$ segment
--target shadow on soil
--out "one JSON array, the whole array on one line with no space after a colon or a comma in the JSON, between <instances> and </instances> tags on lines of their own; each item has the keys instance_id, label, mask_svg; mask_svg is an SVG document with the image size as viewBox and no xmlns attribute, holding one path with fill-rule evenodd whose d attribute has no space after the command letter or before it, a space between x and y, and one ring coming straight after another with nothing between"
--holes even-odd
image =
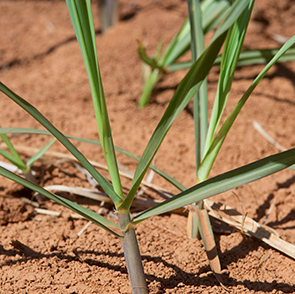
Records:
<instances>
[{"instance_id":1,"label":"shadow on soil","mask_svg":"<svg viewBox=\"0 0 295 294\"><path fill-rule=\"evenodd\" d=\"M274 203L275 199L275 195L272 193L270 193L267 198L262 205L259 206L256 210L257 218L254 219L258 222L262 220L264 217L264 222L270 227L274 228L274 229L291 221L295 221L295 210L294 208L290 209L289 213L283 218L280 220L275 221L267 222L268 214L268 212L272 204ZM292 177L281 183L277 183L277 187L275 191L277 191L281 189L286 189L291 187L295 182L295 176L292 176ZM281 227L279 228L283 230L290 229L294 229L295 227L295 226L291 226L287 227Z\"/></svg>"},{"instance_id":2,"label":"shadow on soil","mask_svg":"<svg viewBox=\"0 0 295 294\"><path fill-rule=\"evenodd\" d=\"M286 65L282 64L275 64L274 66L275 70L272 74L268 74L263 78L271 80L275 78L280 77L284 78L288 80L292 83L295 89L295 75ZM150 102L162 105L165 105L169 101L161 103L157 101L157 96L161 95L164 92L171 90L175 91L177 89L177 85L171 86L161 86L161 82L162 78L152 91ZM258 92L260 91L255 90L255 95L259 96L263 95L263 96L278 102L285 103L291 105L295 105L295 102L291 99L278 98L276 95L272 95ZM242 75L239 77L234 78L234 81L245 80L253 81L258 75L258 70L256 75ZM192 116L193 116L193 112L188 105L185 109L186 112ZM218 82L217 78L209 81L209 83L216 83ZM237 68L237 71L241 70L243 68ZM241 95L245 94L241 91ZM250 87L250 82L249 85Z\"/></svg>"},{"instance_id":3,"label":"shadow on soil","mask_svg":"<svg viewBox=\"0 0 295 294\"><path fill-rule=\"evenodd\" d=\"M53 52L64 45L65 45L71 42L76 41L76 37L74 36L72 36L50 47L45 51L41 53L39 53L29 58L27 58L17 59L17 58L10 61L1 65L0 66L0 72L1 70L5 70L8 68L18 65L25 64L37 59L42 58L49 54ZM96 30L95 32L96 36L97 34L101 34L101 30Z\"/></svg>"},{"instance_id":4,"label":"shadow on soil","mask_svg":"<svg viewBox=\"0 0 295 294\"><path fill-rule=\"evenodd\" d=\"M125 266L118 265L114 265L89 258L83 259L83 255L88 254L98 256L117 257L121 259L123 257L123 253L106 252L100 252L89 250L73 250L74 256L55 252L48 254L44 254L36 251L18 241L13 241L12 245L15 249L4 249L4 247L0 245L0 254L13 257L20 255L21 257L16 260L8 260L4 263L0 265L0 268L33 260L37 260L45 258L50 259L54 257L70 262L75 261L81 263L86 263L91 266L103 267L120 273L124 275L128 273ZM192 273L186 272L176 265L170 263L160 257L154 257L147 255L143 255L142 258L143 262L152 262L156 264L161 264L168 268L172 269L175 273L168 278L161 278L157 276L146 274L147 282L158 281L163 289L171 289L177 287L181 288L181 285L204 287L220 286L210 270L209 266L202 266L197 273ZM250 290L261 290L265 292L271 292L274 290L282 290L285 292L291 292L295 291L295 287L285 283L278 283L274 281L271 283L267 282L253 281L247 280L239 281L224 275L224 285L227 287L243 286ZM219 256L224 267L243 258L250 252L257 249L260 246L265 246L251 239L243 239L242 242L230 250L223 253ZM242 245L243 250L240 249Z\"/></svg>"}]
</instances>

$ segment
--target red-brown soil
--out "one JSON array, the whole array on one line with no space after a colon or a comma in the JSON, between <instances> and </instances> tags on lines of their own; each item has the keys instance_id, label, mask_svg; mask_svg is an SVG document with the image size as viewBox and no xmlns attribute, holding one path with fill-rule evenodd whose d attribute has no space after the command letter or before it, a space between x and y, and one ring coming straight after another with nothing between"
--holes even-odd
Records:
<instances>
[{"instance_id":1,"label":"red-brown soil","mask_svg":"<svg viewBox=\"0 0 295 294\"><path fill-rule=\"evenodd\" d=\"M77 234L88 222L70 219L70 212L49 201L44 202L45 208L64 212L60 217L35 214L31 206L17 198L32 196L31 192L1 177L0 218L0 293L80 293L131 293L120 241L93 224L77 239ZM64 1L0 1L0 37L0 80L36 107L64 133L98 140L96 125L86 73ZM187 14L185 1L125 1L120 4L121 22L103 35L97 34L98 55L114 139L116 145L140 156L185 71L178 72L165 76L155 89L150 104L142 111L136 107L142 88L141 63L137 55L137 39L141 40L151 53L155 52L157 43L162 38L165 46L179 28ZM252 126L253 119L261 124L278 142L288 149L295 145L294 131L295 93L294 89L295 67L294 62L274 66L255 91L235 123L224 145L212 171L212 176L277 152L276 148L266 141ZM186 215L171 214L152 218L138 225L137 234L150 293L227 293L218 283L211 272L201 240L190 240L186 235ZM223 269L228 269L228 275L224 275L224 285L233 293L295 293L295 261L257 240L245 236L213 222L213 226ZM284 240L295 244L295 183L293 171L286 170L261 180L213 197L214 201L226 203L262 223L271 205L275 203L266 223L277 231ZM156 158L155 164L188 187L195 184L193 122L190 105L176 121L162 145ZM280 45L271 37L275 34L291 37L295 31L295 7L292 1L256 0L254 15L244 44L248 48L267 48ZM91 187L84 177L68 163L57 163L55 158L44 157L35 166L44 184L61 184L72 186ZM5 127L21 127L40 128L39 124L6 97L0 94L1 125ZM233 87L225 113L227 115L263 66L248 66L237 71ZM49 138L22 134L11 139L18 146L42 147ZM100 149L83 143L75 143L89 159L104 163ZM209 76L210 108L214 97L218 73L216 68ZM98 204L70 194L71 198L97 211ZM118 155L119 161L132 171L137 164L123 155ZM154 183L175 192L164 180L156 177ZM51 150L66 152L61 145L55 144ZM99 19L95 16L95 27L99 30ZM94 15L99 16L94 4ZM130 183L124 180L124 184L127 188Z\"/></svg>"}]
</instances>

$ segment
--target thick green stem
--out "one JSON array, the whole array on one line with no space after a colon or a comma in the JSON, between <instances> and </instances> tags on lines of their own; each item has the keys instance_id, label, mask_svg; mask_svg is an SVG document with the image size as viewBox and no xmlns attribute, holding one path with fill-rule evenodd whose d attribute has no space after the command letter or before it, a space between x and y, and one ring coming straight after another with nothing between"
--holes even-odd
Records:
<instances>
[{"instance_id":1,"label":"thick green stem","mask_svg":"<svg viewBox=\"0 0 295 294\"><path fill-rule=\"evenodd\" d=\"M135 232L134 226L130 224L130 216L128 212L124 212L122 213L118 213L118 217L120 225L124 238L121 242L123 247L127 268L132 288L132 294L147 294L148 290L146 282L140 253Z\"/></svg>"}]
</instances>

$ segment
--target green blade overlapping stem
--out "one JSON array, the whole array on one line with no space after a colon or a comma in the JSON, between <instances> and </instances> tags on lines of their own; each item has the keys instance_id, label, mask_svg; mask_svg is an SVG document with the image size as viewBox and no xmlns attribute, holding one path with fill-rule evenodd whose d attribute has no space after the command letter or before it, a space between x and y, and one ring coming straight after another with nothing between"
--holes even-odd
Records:
<instances>
[{"instance_id":1,"label":"green blade overlapping stem","mask_svg":"<svg viewBox=\"0 0 295 294\"><path fill-rule=\"evenodd\" d=\"M256 78L240 100L235 107L228 117L215 137L209 149L204 158L198 174L202 178L207 178L214 161L233 123L248 99L254 90L261 80L266 74L271 67L278 61L281 56L295 44L295 36L286 42L269 63L265 67L261 72Z\"/></svg>"},{"instance_id":2,"label":"green blade overlapping stem","mask_svg":"<svg viewBox=\"0 0 295 294\"><path fill-rule=\"evenodd\" d=\"M152 136L142 156L135 173L131 188L127 196L120 207L128 210L130 208L135 195L138 188L150 164L172 124L194 95L199 88L205 78L212 67L214 62L225 39L227 31L248 5L250 0L243 1L238 1L234 3L224 20L216 32L209 46L193 65L179 85L168 106L162 118Z\"/></svg>"},{"instance_id":3,"label":"green blade overlapping stem","mask_svg":"<svg viewBox=\"0 0 295 294\"><path fill-rule=\"evenodd\" d=\"M274 48L270 49L260 49L246 50L241 52L238 60L237 67L241 67L249 65L263 64L269 62L273 58L280 48ZM168 72L171 72L179 70L186 69L190 68L193 63L191 60L186 62L182 62L171 64L167 69ZM295 60L295 48L291 48L280 58L279 62L281 63ZM223 56L218 56L213 64L218 67L221 63L221 57Z\"/></svg>"},{"instance_id":4,"label":"green blade overlapping stem","mask_svg":"<svg viewBox=\"0 0 295 294\"><path fill-rule=\"evenodd\" d=\"M230 29L227 36L223 50L221 64L220 69L220 73L217 90L212 112L207 136L206 140L205 149L203 156L207 152L219 123L226 105L229 93L232 83L238 59L241 51L249 21L251 14L253 8L254 0L249 3L249 6L237 20L233 26ZM203 180L202 176L199 180Z\"/></svg>"},{"instance_id":5,"label":"green blade overlapping stem","mask_svg":"<svg viewBox=\"0 0 295 294\"><path fill-rule=\"evenodd\" d=\"M199 89L194 98L194 113L195 135L196 164L196 171L198 170L201 160L203 156L205 143L207 134L208 120L208 107L207 103L208 99L207 90L207 80L205 79ZM200 1L198 0L188 0L188 4L189 16L191 30L191 44L192 60L195 61L201 56L205 49L204 31L202 25L202 15Z\"/></svg>"},{"instance_id":6,"label":"green blade overlapping stem","mask_svg":"<svg viewBox=\"0 0 295 294\"><path fill-rule=\"evenodd\" d=\"M270 156L252 163L214 177L194 186L179 194L167 200L156 206L141 213L133 219L134 223L137 223L149 217L169 212L170 211L210 197L216 195L234 188L257 180L289 167L295 163L295 148Z\"/></svg>"},{"instance_id":7,"label":"green blade overlapping stem","mask_svg":"<svg viewBox=\"0 0 295 294\"><path fill-rule=\"evenodd\" d=\"M148 102L151 92L153 88L160 76L163 70L164 70L174 62L182 55L189 50L191 37L190 36L190 27L189 22L190 21L186 20L180 29L178 33L169 44L162 56L157 63L157 68L152 68L150 73L145 83L139 103L139 107L144 107ZM214 29L217 25L223 18L226 14L231 4L231 0L206 0L201 2L201 7L203 16L202 19L202 27L205 33Z\"/></svg>"}]
</instances>

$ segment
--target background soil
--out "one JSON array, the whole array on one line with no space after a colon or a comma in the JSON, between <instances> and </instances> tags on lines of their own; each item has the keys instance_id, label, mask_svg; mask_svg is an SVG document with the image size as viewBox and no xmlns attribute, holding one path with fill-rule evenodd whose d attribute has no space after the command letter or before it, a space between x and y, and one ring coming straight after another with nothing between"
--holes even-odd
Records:
<instances>
[{"instance_id":1,"label":"background soil","mask_svg":"<svg viewBox=\"0 0 295 294\"><path fill-rule=\"evenodd\" d=\"M70 218L70 212L49 201L44 204L46 208L64 213L59 217L35 214L31 206L21 201L19 197L32 198L31 192L1 177L0 218L0 253L1 293L131 293L120 242L93 224L77 239L77 234L87 222ZM94 139L98 138L87 77L65 3L61 1L0 1L0 37L0 80L35 106L64 133ZM98 54L113 133L116 145L140 156L185 71L175 73L165 76L153 92L151 103L144 110L138 110L137 104L142 88L141 63L137 55L137 38L146 45L150 54L154 53L159 40L163 38L165 46L182 24L187 14L185 1L120 1L120 23L101 36L97 7L93 5L97 35ZM138 225L137 233L150 293L227 293L218 283L210 270L201 240L189 240L186 235L186 216L171 214L152 218ZM295 145L294 130L295 93L294 88L295 63L285 63L274 67L256 90L235 123L223 147L212 172L212 176L277 152L276 148L264 140L251 125L254 120L261 124L278 142L288 149ZM295 293L295 261L257 241L215 223L214 228L222 265L229 272L224 278L225 286L233 293ZM295 181L294 172L286 170L264 179L216 196L211 199L226 203L261 223L274 200L275 205L266 223L277 231L284 240L295 244ZM195 184L193 122L190 105L178 118L162 145L156 158L155 164L188 187ZM267 48L281 45L272 39L275 33L290 38L295 32L295 8L294 1L257 0L253 17L245 43L246 48ZM57 163L54 158L44 157L36 166L36 172L43 173L44 184L60 184L90 187L82 174L74 169L70 163ZM41 128L38 124L6 97L0 94L1 125L5 127L20 127ZM262 65L246 67L238 70L225 114L227 115L261 69ZM42 147L49 138L23 135L12 139L17 146ZM89 159L104 163L101 150L85 144L74 142ZM218 73L216 68L209 76L210 107L214 98ZM73 199L97 211L99 204L69 195ZM119 154L119 161L131 170L136 167L136 163ZM176 193L173 188L159 178L153 182ZM51 150L66 152L57 142ZM123 181L126 187L131 184L127 181Z\"/></svg>"}]
</instances>

